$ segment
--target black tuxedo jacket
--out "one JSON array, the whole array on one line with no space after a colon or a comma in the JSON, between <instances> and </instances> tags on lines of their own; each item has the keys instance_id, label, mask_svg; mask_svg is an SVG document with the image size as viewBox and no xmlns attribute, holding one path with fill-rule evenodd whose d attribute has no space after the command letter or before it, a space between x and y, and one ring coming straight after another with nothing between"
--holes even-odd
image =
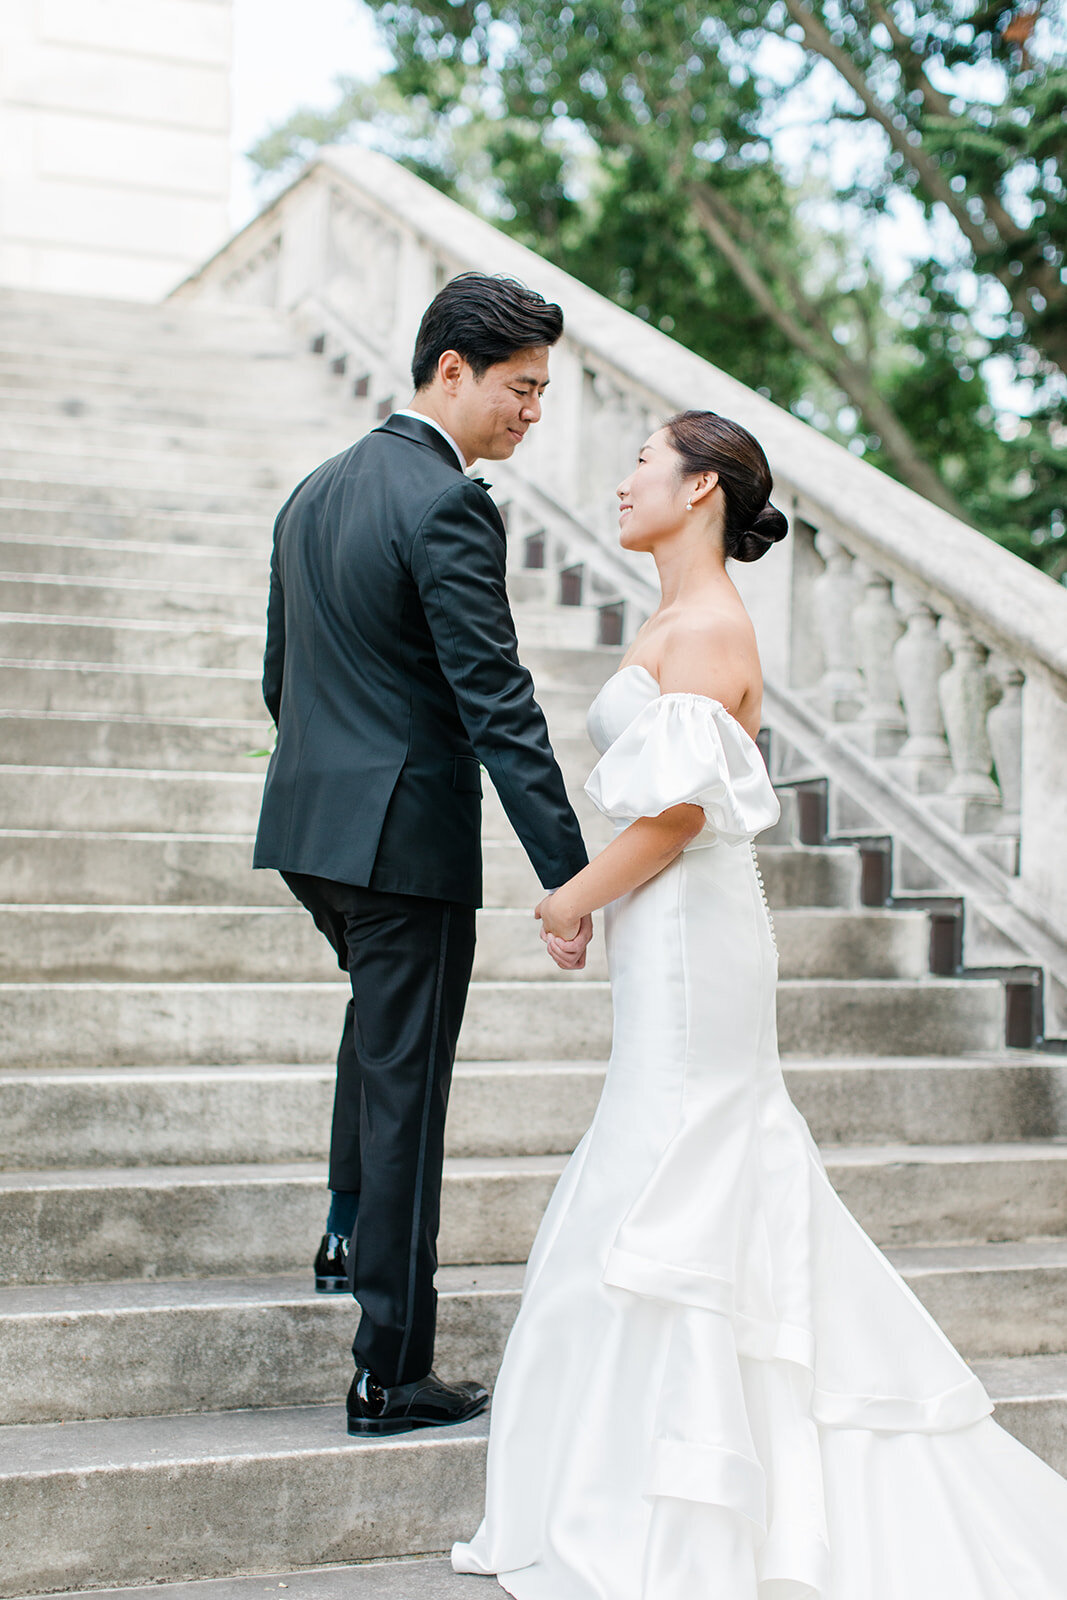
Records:
<instances>
[{"instance_id":1,"label":"black tuxedo jacket","mask_svg":"<svg viewBox=\"0 0 1067 1600\"><path fill-rule=\"evenodd\" d=\"M357 444L324 464L299 485L276 519L262 692L279 731L265 786L253 864L377 889L481 905L481 770L483 763L544 887L554 888L583 867L587 857L528 673L518 662L515 632L505 588L505 529L486 488L464 475L448 442L429 424L395 415Z\"/></svg>"}]
</instances>

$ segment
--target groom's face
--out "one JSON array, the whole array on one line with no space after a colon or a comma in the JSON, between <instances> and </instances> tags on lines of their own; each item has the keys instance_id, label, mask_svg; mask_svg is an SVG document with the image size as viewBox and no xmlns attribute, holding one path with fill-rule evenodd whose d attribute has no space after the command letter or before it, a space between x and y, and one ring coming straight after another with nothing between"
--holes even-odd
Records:
<instances>
[{"instance_id":1,"label":"groom's face","mask_svg":"<svg viewBox=\"0 0 1067 1600\"><path fill-rule=\"evenodd\" d=\"M548 384L548 346L535 346L519 351L507 360L490 366L479 379L465 362L461 362L452 396L452 433L469 461L508 459L521 443L529 429L540 419L544 392Z\"/></svg>"}]
</instances>

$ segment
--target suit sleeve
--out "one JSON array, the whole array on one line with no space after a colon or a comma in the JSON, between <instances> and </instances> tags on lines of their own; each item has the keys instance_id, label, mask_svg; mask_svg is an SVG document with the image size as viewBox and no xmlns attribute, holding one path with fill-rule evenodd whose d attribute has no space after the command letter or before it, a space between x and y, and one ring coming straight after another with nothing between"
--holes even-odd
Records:
<instances>
[{"instance_id":1,"label":"suit sleeve","mask_svg":"<svg viewBox=\"0 0 1067 1600\"><path fill-rule=\"evenodd\" d=\"M534 700L532 678L518 661L517 641L505 585L506 541L499 515L484 489L462 477L433 504L416 533L411 552L411 568L443 672L454 691L461 716L477 756L487 770L509 818L544 887L554 889L586 865L588 856L551 747L544 715Z\"/></svg>"},{"instance_id":2,"label":"suit sleeve","mask_svg":"<svg viewBox=\"0 0 1067 1600\"><path fill-rule=\"evenodd\" d=\"M267 625L262 684L263 697L273 721L278 725L281 705L285 650L285 624L284 597L280 567L280 544L289 511L300 490L308 480L304 478L294 489L277 515L274 526L267 614Z\"/></svg>"},{"instance_id":3,"label":"suit sleeve","mask_svg":"<svg viewBox=\"0 0 1067 1600\"><path fill-rule=\"evenodd\" d=\"M267 627L262 685L263 697L275 725L279 722L285 654L285 633L284 600L275 546L271 562L270 583L267 612Z\"/></svg>"}]
</instances>

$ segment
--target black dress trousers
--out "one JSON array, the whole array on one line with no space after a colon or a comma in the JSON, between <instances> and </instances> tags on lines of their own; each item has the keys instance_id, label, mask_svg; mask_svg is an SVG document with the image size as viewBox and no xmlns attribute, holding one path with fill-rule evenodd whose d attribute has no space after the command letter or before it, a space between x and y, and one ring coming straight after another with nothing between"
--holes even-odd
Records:
<instances>
[{"instance_id":1,"label":"black dress trousers","mask_svg":"<svg viewBox=\"0 0 1067 1600\"><path fill-rule=\"evenodd\" d=\"M333 946L352 987L338 1058L330 1159L330 1188L359 1193L359 1212L349 1254L352 1289L362 1311L352 1353L385 1387L425 1377L432 1367L436 1319L436 1269L445 1119L455 1052L471 974L475 941L475 909L452 902L359 887L286 871L282 876Z\"/></svg>"}]
</instances>

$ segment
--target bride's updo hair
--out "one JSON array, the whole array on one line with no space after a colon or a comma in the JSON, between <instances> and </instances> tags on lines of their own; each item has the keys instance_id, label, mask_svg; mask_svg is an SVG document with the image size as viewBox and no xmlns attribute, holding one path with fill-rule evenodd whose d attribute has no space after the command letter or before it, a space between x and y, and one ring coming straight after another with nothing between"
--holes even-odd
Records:
<instances>
[{"instance_id":1,"label":"bride's updo hair","mask_svg":"<svg viewBox=\"0 0 1067 1600\"><path fill-rule=\"evenodd\" d=\"M752 434L740 425L710 411L688 410L671 417L664 425L671 444L680 459L682 477L715 471L726 498L725 555L738 561L756 561L789 532L785 514L770 504L772 477L764 451Z\"/></svg>"}]
</instances>

